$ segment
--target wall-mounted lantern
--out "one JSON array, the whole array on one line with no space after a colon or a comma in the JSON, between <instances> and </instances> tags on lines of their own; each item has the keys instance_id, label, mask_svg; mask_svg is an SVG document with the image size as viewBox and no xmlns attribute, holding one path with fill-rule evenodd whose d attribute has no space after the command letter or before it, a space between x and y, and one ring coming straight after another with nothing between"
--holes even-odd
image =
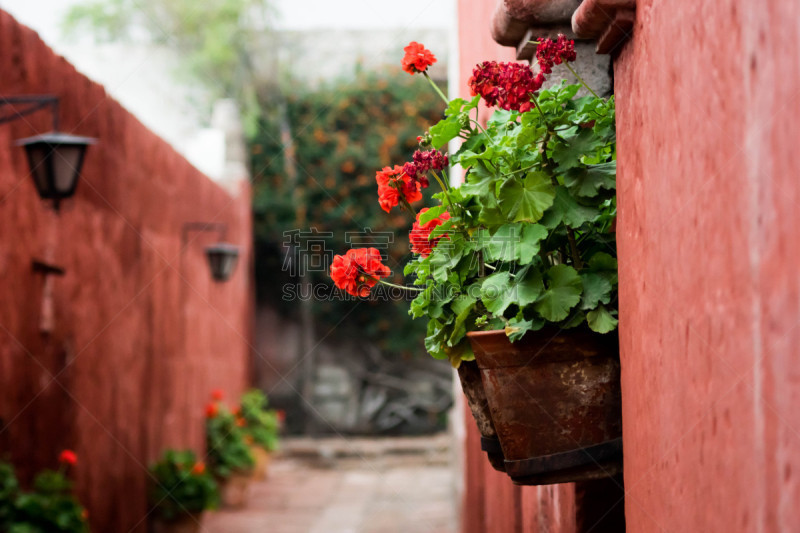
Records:
<instances>
[{"instance_id":1,"label":"wall-mounted lantern","mask_svg":"<svg viewBox=\"0 0 800 533\"><path fill-rule=\"evenodd\" d=\"M57 212L61 201L72 196L75 192L87 147L95 143L97 139L72 135L58 132L58 98L50 95L23 95L21 96L0 96L0 107L7 105L22 107L7 115L0 116L0 124L16 120L41 109L50 107L53 117L53 131L48 133L19 140L14 144L25 148L33 181L39 196L43 199L53 201L54 208Z\"/></svg>"},{"instance_id":2,"label":"wall-mounted lantern","mask_svg":"<svg viewBox=\"0 0 800 533\"><path fill-rule=\"evenodd\" d=\"M206 247L205 251L212 277L216 281L223 282L228 280L232 275L236 266L239 254L239 247L233 244L224 241L228 225L220 223L188 222L184 224L182 230L182 248L185 248L188 243L188 235L190 231L207 232L214 231L218 233L220 241L217 243Z\"/></svg>"},{"instance_id":3,"label":"wall-mounted lantern","mask_svg":"<svg viewBox=\"0 0 800 533\"><path fill-rule=\"evenodd\" d=\"M235 268L239 254L239 247L227 243L221 242L210 246L205 249L213 279L220 281L225 281L230 278Z\"/></svg>"}]
</instances>

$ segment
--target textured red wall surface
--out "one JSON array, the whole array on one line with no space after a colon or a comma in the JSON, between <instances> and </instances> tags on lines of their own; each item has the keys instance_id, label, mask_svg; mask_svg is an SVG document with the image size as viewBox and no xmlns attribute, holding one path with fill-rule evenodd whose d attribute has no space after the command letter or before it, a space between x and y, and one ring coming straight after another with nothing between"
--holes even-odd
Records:
<instances>
[{"instance_id":1,"label":"textured red wall surface","mask_svg":"<svg viewBox=\"0 0 800 533\"><path fill-rule=\"evenodd\" d=\"M462 533L572 533L575 529L574 488L572 484L542 487L516 487L507 476L492 469L480 447L479 433L470 413L465 412L466 435L464 496L462 504ZM459 71L459 96L469 97L467 81L472 74L473 66L484 60L514 61L515 49L497 45L490 35L490 23L496 2L492 0L458 0ZM484 111L480 111L483 118L489 115Z\"/></svg>"},{"instance_id":2,"label":"textured red wall surface","mask_svg":"<svg viewBox=\"0 0 800 533\"><path fill-rule=\"evenodd\" d=\"M233 397L246 385L251 331L250 231L249 190L243 188L235 198L208 179L92 82L47 47L36 35L0 10L0 95L54 94L60 97L62 131L99 138L99 143L89 149L75 199L68 200L58 216L36 196L22 148L13 146L14 140L50 130L50 116L45 110L0 127L0 362L0 454L19 465L23 478L44 465L52 467L61 448L75 448L80 460L75 472L78 494L89 510L94 531L145 531L147 464L169 446L203 449L203 408L211 388L223 388ZM225 284L212 282L202 248L216 239L212 233L190 233L187 245L182 246L181 224L192 221L228 223L228 239L243 248L235 276ZM48 335L40 332L44 279L30 268L35 257L65 268L65 276L52 278L53 330Z\"/></svg>"},{"instance_id":3,"label":"textured red wall surface","mask_svg":"<svg viewBox=\"0 0 800 533\"><path fill-rule=\"evenodd\" d=\"M762 2L699 0L638 0L635 33L615 63L617 105L620 296L620 314L627 526L630 532L677 531L774 532L796 530L800 521L800 273L800 157L800 60L800 3L793 0Z\"/></svg>"}]
</instances>

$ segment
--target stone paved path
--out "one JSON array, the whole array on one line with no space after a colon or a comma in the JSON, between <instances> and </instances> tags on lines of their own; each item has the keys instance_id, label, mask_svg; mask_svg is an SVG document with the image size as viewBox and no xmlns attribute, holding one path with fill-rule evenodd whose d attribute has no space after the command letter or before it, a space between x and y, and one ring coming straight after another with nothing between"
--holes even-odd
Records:
<instances>
[{"instance_id":1,"label":"stone paved path","mask_svg":"<svg viewBox=\"0 0 800 533\"><path fill-rule=\"evenodd\" d=\"M325 441L286 441L283 455L272 460L268 480L251 486L248 506L242 510L210 512L203 522L204 533L453 533L458 529L455 513L454 479L446 436L419 439L375 440L329 439Z\"/></svg>"}]
</instances>

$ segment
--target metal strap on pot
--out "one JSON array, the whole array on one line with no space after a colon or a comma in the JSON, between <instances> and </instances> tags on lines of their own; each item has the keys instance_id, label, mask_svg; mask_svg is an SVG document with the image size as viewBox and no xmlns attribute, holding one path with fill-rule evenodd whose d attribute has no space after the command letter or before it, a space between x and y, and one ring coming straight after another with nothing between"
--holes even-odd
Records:
<instances>
[{"instance_id":1,"label":"metal strap on pot","mask_svg":"<svg viewBox=\"0 0 800 533\"><path fill-rule=\"evenodd\" d=\"M515 477L531 476L544 473L554 472L566 469L610 461L621 457L622 453L622 437L595 445L563 452L520 460L505 460L506 471L510 476Z\"/></svg>"},{"instance_id":2,"label":"metal strap on pot","mask_svg":"<svg viewBox=\"0 0 800 533\"><path fill-rule=\"evenodd\" d=\"M499 439L495 437L485 437L481 436L481 450L488 453L497 454L503 454Z\"/></svg>"}]
</instances>

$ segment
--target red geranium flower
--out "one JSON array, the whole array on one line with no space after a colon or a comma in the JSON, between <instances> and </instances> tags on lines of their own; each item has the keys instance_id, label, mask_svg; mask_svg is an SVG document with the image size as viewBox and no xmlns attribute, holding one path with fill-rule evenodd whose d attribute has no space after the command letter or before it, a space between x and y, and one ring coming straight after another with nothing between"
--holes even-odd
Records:
<instances>
[{"instance_id":1,"label":"red geranium flower","mask_svg":"<svg viewBox=\"0 0 800 533\"><path fill-rule=\"evenodd\" d=\"M480 95L490 107L496 105L503 109L524 112L532 108L530 94L540 89L545 79L541 72L535 76L529 67L523 64L510 62L485 61L473 68L473 75L468 82L473 95Z\"/></svg>"},{"instance_id":2,"label":"red geranium flower","mask_svg":"<svg viewBox=\"0 0 800 533\"><path fill-rule=\"evenodd\" d=\"M422 44L412 41L409 45L404 48L405 55L401 62L403 70L411 74L426 72L427 67L438 61L431 51L425 48Z\"/></svg>"},{"instance_id":3,"label":"red geranium flower","mask_svg":"<svg viewBox=\"0 0 800 533\"><path fill-rule=\"evenodd\" d=\"M335 255L330 268L330 275L336 286L354 296L365 297L369 295L371 288L375 286L380 278L388 277L391 273L388 267L382 264L380 253L376 248L359 248L350 250L344 255Z\"/></svg>"},{"instance_id":4,"label":"red geranium flower","mask_svg":"<svg viewBox=\"0 0 800 533\"><path fill-rule=\"evenodd\" d=\"M421 184L412 177L405 174L402 167L396 165L392 168L387 166L376 173L376 181L378 185L379 204L384 211L390 212L391 208L399 204L401 199L410 204L422 199L421 188Z\"/></svg>"},{"instance_id":5,"label":"red geranium flower","mask_svg":"<svg viewBox=\"0 0 800 533\"><path fill-rule=\"evenodd\" d=\"M540 39L536 52L536 56L540 69L540 74L548 74L552 72L553 65L575 61L576 57L576 53L573 40L567 39L563 34L559 34L556 41L549 39Z\"/></svg>"},{"instance_id":6,"label":"red geranium flower","mask_svg":"<svg viewBox=\"0 0 800 533\"><path fill-rule=\"evenodd\" d=\"M221 389L215 389L211 392L211 396L213 400L218 401L222 400L224 397L224 391Z\"/></svg>"},{"instance_id":7,"label":"red geranium flower","mask_svg":"<svg viewBox=\"0 0 800 533\"><path fill-rule=\"evenodd\" d=\"M219 411L219 406L215 403L209 403L206 407L206 417L210 419L214 418L218 415Z\"/></svg>"},{"instance_id":8,"label":"red geranium flower","mask_svg":"<svg viewBox=\"0 0 800 533\"><path fill-rule=\"evenodd\" d=\"M442 236L431 239L430 236L434 228L440 225L450 218L449 212L444 212L438 217L423 224L419 224L420 216L429 209L424 207L419 213L416 220L413 224L412 229L409 234L412 252L419 254L423 257L428 257Z\"/></svg>"},{"instance_id":9,"label":"red geranium flower","mask_svg":"<svg viewBox=\"0 0 800 533\"><path fill-rule=\"evenodd\" d=\"M201 475L206 471L206 467L204 463L202 462L197 462L193 467L191 471L192 474L197 475Z\"/></svg>"},{"instance_id":10,"label":"red geranium flower","mask_svg":"<svg viewBox=\"0 0 800 533\"><path fill-rule=\"evenodd\" d=\"M64 449L60 454L58 459L60 463L68 465L75 465L77 462L77 456L73 450Z\"/></svg>"}]
</instances>

